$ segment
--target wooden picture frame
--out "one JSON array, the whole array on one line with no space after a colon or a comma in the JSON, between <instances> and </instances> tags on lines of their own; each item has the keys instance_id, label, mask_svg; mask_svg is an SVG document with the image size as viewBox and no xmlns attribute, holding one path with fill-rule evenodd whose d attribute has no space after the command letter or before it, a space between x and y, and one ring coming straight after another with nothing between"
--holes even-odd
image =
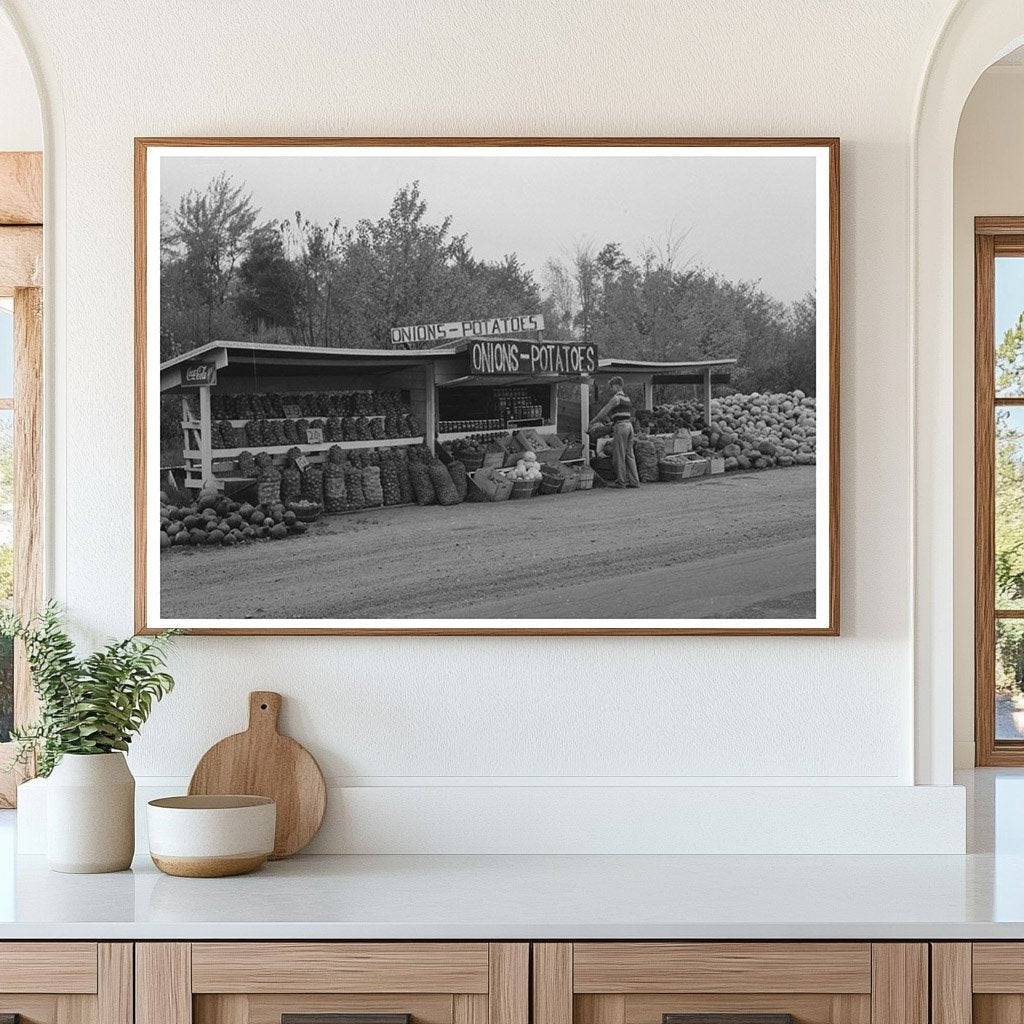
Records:
<instances>
[{"instance_id":1,"label":"wooden picture frame","mask_svg":"<svg viewBox=\"0 0 1024 1024\"><path fill-rule=\"evenodd\" d=\"M187 632L202 635L477 636L525 635L530 636L838 636L840 607L840 344L840 144L838 138L717 138L661 137L628 138L480 137L442 138L429 137L349 138L267 137L142 137L135 140L134 182L135 306L135 631L150 635L172 623L155 616L150 595L151 524L147 509L147 453L151 440L146 388L151 387L147 347L151 343L148 253L153 240L147 235L153 200L148 191L147 177L150 157L171 149L206 149L212 147L274 148L427 147L598 147L616 149L653 147L817 150L826 162L825 187L820 190L818 212L827 216L827 258L818 262L817 293L827 289L827 305L819 306L819 326L824 308L828 335L823 356L820 325L818 367L827 367L827 387L817 395L827 395L827 441L818 441L818 460L827 462L827 480L817 485L817 579L827 583L827 595L819 604L814 623L757 625L755 620L737 625L716 626L716 619L688 620L685 626L630 624L573 626L562 622L551 628L536 624L491 626L484 620L473 620L473 625L420 626L389 622L385 629L363 623L356 626L298 619L288 622L220 625L208 622L183 626ZM828 552L821 556L823 542Z\"/></svg>"}]
</instances>

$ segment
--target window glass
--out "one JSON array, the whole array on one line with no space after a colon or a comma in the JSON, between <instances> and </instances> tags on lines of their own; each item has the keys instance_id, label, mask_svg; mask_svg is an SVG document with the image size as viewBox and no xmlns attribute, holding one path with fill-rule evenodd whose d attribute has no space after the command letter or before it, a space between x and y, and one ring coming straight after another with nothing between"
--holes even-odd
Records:
<instances>
[{"instance_id":1,"label":"window glass","mask_svg":"<svg viewBox=\"0 0 1024 1024\"><path fill-rule=\"evenodd\" d=\"M995 413L995 604L997 609L1024 609L1024 406L998 407Z\"/></svg>"},{"instance_id":2,"label":"window glass","mask_svg":"<svg viewBox=\"0 0 1024 1024\"><path fill-rule=\"evenodd\" d=\"M13 315L8 303L0 303L0 397L9 398L13 396Z\"/></svg>"},{"instance_id":3,"label":"window glass","mask_svg":"<svg viewBox=\"0 0 1024 1024\"><path fill-rule=\"evenodd\" d=\"M994 318L995 334L995 397L1024 397L1024 302L1024 257L1009 256L995 258L995 314Z\"/></svg>"},{"instance_id":4,"label":"window glass","mask_svg":"<svg viewBox=\"0 0 1024 1024\"><path fill-rule=\"evenodd\" d=\"M0 606L6 609L13 605L13 529L14 415L12 410L0 410ZM7 742L13 722L13 648L11 642L5 638L0 638L0 742Z\"/></svg>"},{"instance_id":5,"label":"window glass","mask_svg":"<svg viewBox=\"0 0 1024 1024\"><path fill-rule=\"evenodd\" d=\"M996 623L996 679L995 698L996 740L1024 740L1024 622L1016 619L998 619Z\"/></svg>"}]
</instances>

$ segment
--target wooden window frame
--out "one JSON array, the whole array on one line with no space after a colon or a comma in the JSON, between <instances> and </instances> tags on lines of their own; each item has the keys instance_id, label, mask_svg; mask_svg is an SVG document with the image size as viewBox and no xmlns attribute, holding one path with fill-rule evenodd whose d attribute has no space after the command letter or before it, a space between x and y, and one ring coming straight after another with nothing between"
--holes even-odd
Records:
<instances>
[{"instance_id":1,"label":"wooden window frame","mask_svg":"<svg viewBox=\"0 0 1024 1024\"><path fill-rule=\"evenodd\" d=\"M0 152L0 297L14 297L14 395L0 397L0 409L15 408L13 505L14 509L14 609L24 618L39 611L43 589L42 522L42 384L43 360L42 302L43 235L42 220L42 153ZM24 652L19 645L14 652L14 725L23 725L35 718L37 707ZM0 807L15 807L17 786L33 774L31 765L13 768L14 744L0 742Z\"/></svg>"}]
</instances>

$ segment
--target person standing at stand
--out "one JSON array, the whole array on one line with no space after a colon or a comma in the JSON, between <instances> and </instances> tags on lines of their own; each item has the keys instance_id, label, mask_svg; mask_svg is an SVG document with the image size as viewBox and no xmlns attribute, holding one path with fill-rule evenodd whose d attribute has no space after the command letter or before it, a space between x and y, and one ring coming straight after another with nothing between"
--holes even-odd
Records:
<instances>
[{"instance_id":1,"label":"person standing at stand","mask_svg":"<svg viewBox=\"0 0 1024 1024\"><path fill-rule=\"evenodd\" d=\"M594 419L610 423L612 432L612 456L616 479L613 486L620 488L638 488L640 484L634 449L634 430L632 418L632 401L625 392L622 377L613 377L609 381L610 398Z\"/></svg>"}]
</instances>

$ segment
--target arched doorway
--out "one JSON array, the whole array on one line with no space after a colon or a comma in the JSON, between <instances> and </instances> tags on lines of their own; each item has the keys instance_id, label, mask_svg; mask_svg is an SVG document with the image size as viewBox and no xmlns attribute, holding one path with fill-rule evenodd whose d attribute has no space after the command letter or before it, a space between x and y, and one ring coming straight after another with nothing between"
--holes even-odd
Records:
<instances>
[{"instance_id":1,"label":"arched doorway","mask_svg":"<svg viewBox=\"0 0 1024 1024\"><path fill-rule=\"evenodd\" d=\"M954 612L954 536L955 532L954 461L950 438L953 408L954 323L953 224L954 193L953 160L958 125L965 103L980 75L998 58L1024 41L1024 7L1016 0L962 0L952 10L939 35L923 77L912 131L910 175L913 193L909 229L913 275L909 318L914 347L914 474L915 520L914 556L915 780L920 784L950 784L953 770Z\"/></svg>"}]
</instances>

